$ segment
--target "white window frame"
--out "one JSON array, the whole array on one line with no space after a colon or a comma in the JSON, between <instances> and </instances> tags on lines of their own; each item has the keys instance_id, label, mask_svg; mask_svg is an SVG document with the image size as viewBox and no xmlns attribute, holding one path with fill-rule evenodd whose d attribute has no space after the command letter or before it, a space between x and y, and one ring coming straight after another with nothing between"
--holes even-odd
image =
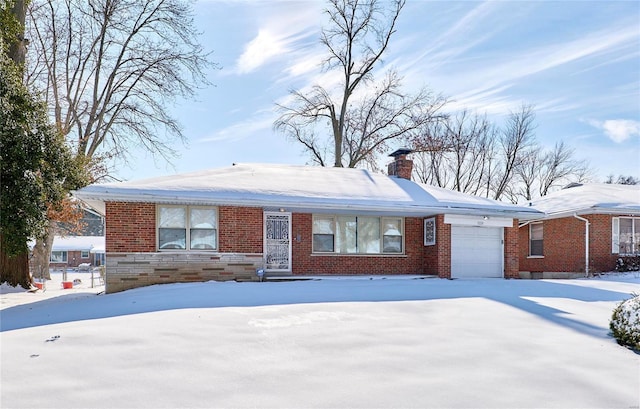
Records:
<instances>
[{"instance_id":1,"label":"white window frame","mask_svg":"<svg viewBox=\"0 0 640 409\"><path fill-rule=\"evenodd\" d=\"M542 222L533 222L529 224L529 258L543 258L544 256L544 223ZM541 226L542 228L542 238L538 240L543 242L542 243L542 254L533 254L532 249L532 243L533 239L532 228L535 226Z\"/></svg>"},{"instance_id":2,"label":"white window frame","mask_svg":"<svg viewBox=\"0 0 640 409\"><path fill-rule=\"evenodd\" d=\"M612 217L612 254L629 255L635 255L640 254L640 229L636 229L636 224L640 223L640 217ZM620 219L627 219L631 220L631 247L635 250L630 253L620 253Z\"/></svg>"},{"instance_id":3,"label":"white window frame","mask_svg":"<svg viewBox=\"0 0 640 409\"><path fill-rule=\"evenodd\" d=\"M312 218L312 254L329 255L359 256L396 255L400 256L405 254L405 218L398 216L380 216L358 215L342 215L314 214ZM356 230L358 218L375 218L379 220L379 252L374 253L358 252L358 242L356 238L356 251L347 253L339 251L338 241L337 237L338 232L338 228L337 224L340 217L356 218ZM317 234L330 234L328 233L316 233L313 229L314 222L316 218L329 220L332 224L333 236L333 251L316 251L313 237ZM388 220L400 221L400 235L401 239L400 244L401 247L399 252L384 251L384 244L385 240L384 229L385 221Z\"/></svg>"},{"instance_id":4,"label":"white window frame","mask_svg":"<svg viewBox=\"0 0 640 409\"><path fill-rule=\"evenodd\" d=\"M55 251L51 251L50 258L50 262L55 263L67 263L68 261L68 252L66 251L57 251L53 250ZM62 260L54 260L53 257L54 253L58 253L61 254L62 258Z\"/></svg>"},{"instance_id":5,"label":"white window frame","mask_svg":"<svg viewBox=\"0 0 640 409\"><path fill-rule=\"evenodd\" d=\"M86 250L81 250L81 256L80 254L81 259L88 259L90 256L90 251Z\"/></svg>"},{"instance_id":6,"label":"white window frame","mask_svg":"<svg viewBox=\"0 0 640 409\"><path fill-rule=\"evenodd\" d=\"M214 206L209 206L175 205L171 205L157 204L156 209L156 247L159 252L167 251L178 252L195 251L217 252L219 248L219 215L218 208ZM160 248L160 208L180 208L185 209L185 249L164 249ZM213 228L215 236L215 247L212 249L199 249L201 248L191 249L191 230L195 230L198 228L193 228L190 226L191 220L191 209L199 209L214 210L215 214L215 225Z\"/></svg>"}]
</instances>

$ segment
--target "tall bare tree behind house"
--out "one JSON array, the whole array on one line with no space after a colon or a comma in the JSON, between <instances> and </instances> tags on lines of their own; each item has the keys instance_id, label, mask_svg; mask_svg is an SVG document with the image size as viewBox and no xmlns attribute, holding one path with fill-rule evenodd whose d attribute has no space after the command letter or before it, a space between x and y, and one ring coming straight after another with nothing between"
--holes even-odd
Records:
<instances>
[{"instance_id":1,"label":"tall bare tree behind house","mask_svg":"<svg viewBox=\"0 0 640 409\"><path fill-rule=\"evenodd\" d=\"M339 85L334 88L320 84L314 84L308 89L291 91L290 103L278 105L280 116L274 124L275 128L302 145L314 163L324 166L331 164L336 167L354 167L363 163L375 168L376 156L385 151L391 142L408 140L421 133L426 125L440 117L439 109L446 103L445 99L424 88L414 94L403 93L401 76L392 68L375 80L376 69L382 64L382 59L396 30L398 20L406 0L383 1L377 0L330 0L326 13L329 23L322 29L321 42L327 54L322 64L323 69L340 77Z\"/></svg>"}]
</instances>

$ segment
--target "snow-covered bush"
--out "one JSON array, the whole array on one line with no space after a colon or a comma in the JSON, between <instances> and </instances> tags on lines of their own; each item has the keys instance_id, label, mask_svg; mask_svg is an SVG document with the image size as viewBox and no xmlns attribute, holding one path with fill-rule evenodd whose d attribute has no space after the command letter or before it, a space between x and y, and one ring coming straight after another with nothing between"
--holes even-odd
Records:
<instances>
[{"instance_id":1,"label":"snow-covered bush","mask_svg":"<svg viewBox=\"0 0 640 409\"><path fill-rule=\"evenodd\" d=\"M635 256L624 256L617 259L616 262L615 270L619 272L636 271L640 270L640 254Z\"/></svg>"},{"instance_id":2,"label":"snow-covered bush","mask_svg":"<svg viewBox=\"0 0 640 409\"><path fill-rule=\"evenodd\" d=\"M610 323L610 328L615 338L620 345L627 346L635 350L640 350L640 296L633 293L633 297L620 303L614 310Z\"/></svg>"}]
</instances>

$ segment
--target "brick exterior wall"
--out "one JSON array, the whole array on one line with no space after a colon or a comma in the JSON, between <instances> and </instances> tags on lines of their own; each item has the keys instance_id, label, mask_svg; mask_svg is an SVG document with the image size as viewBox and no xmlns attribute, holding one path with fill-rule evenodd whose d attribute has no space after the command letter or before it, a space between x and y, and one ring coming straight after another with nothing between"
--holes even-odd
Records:
<instances>
[{"instance_id":1,"label":"brick exterior wall","mask_svg":"<svg viewBox=\"0 0 640 409\"><path fill-rule=\"evenodd\" d=\"M231 252L236 253L263 253L263 210L259 208L221 206L218 208L219 226L219 251L225 253Z\"/></svg>"},{"instance_id":2,"label":"brick exterior wall","mask_svg":"<svg viewBox=\"0 0 640 409\"><path fill-rule=\"evenodd\" d=\"M156 205L152 203L136 203L106 202L106 292L110 293L148 285L166 283L217 280L256 280L255 270L262 267L262 209L241 207L223 206L218 207L219 247L221 252L204 252L156 251Z\"/></svg>"},{"instance_id":3,"label":"brick exterior wall","mask_svg":"<svg viewBox=\"0 0 640 409\"><path fill-rule=\"evenodd\" d=\"M432 275L436 275L442 278L451 278L451 224L444 224L444 215L436 215L436 245L432 246L424 246L424 274Z\"/></svg>"},{"instance_id":4,"label":"brick exterior wall","mask_svg":"<svg viewBox=\"0 0 640 409\"><path fill-rule=\"evenodd\" d=\"M89 253L89 258L81 258L82 251L78 250L71 250L67 252L67 262L63 263L50 262L49 264L50 268L56 269L71 268L75 268L79 266L79 264L86 263L90 263L92 266L95 265L95 254Z\"/></svg>"},{"instance_id":5,"label":"brick exterior wall","mask_svg":"<svg viewBox=\"0 0 640 409\"><path fill-rule=\"evenodd\" d=\"M423 258L422 218L405 218L405 255L361 255L325 254L312 254L312 214L293 213L292 218L292 270L294 275L354 274L423 274Z\"/></svg>"},{"instance_id":6,"label":"brick exterior wall","mask_svg":"<svg viewBox=\"0 0 640 409\"><path fill-rule=\"evenodd\" d=\"M513 226L504 228L504 278L519 278L519 237L518 220L514 218Z\"/></svg>"},{"instance_id":7,"label":"brick exterior wall","mask_svg":"<svg viewBox=\"0 0 640 409\"><path fill-rule=\"evenodd\" d=\"M543 221L543 257L529 257L529 225L519 228L519 242L521 243L519 252L520 266L521 271L537 273L585 273L585 222L573 217L553 219ZM589 273L613 271L618 254L611 254L612 215L587 215L581 216L589 220Z\"/></svg>"},{"instance_id":8,"label":"brick exterior wall","mask_svg":"<svg viewBox=\"0 0 640 409\"><path fill-rule=\"evenodd\" d=\"M620 255L612 253L612 218L615 216L607 215L591 215L586 217L590 222L590 240L589 245L590 257L590 273L614 271L616 261Z\"/></svg>"},{"instance_id":9,"label":"brick exterior wall","mask_svg":"<svg viewBox=\"0 0 640 409\"><path fill-rule=\"evenodd\" d=\"M152 203L140 203L106 202L105 207L105 245L107 254L114 252L154 252L156 249L156 205Z\"/></svg>"},{"instance_id":10,"label":"brick exterior wall","mask_svg":"<svg viewBox=\"0 0 640 409\"><path fill-rule=\"evenodd\" d=\"M215 280L257 280L255 270L263 267L263 208L225 206L218 206L218 228L219 252L193 251L156 251L156 205L152 203L132 203L106 202L106 292L115 292L151 284ZM430 274L445 278L451 278L451 225L445 224L443 215L436 216L436 246L423 246L423 218L410 217L404 218L404 255L329 255L312 253L312 213L292 213L292 275L344 274ZM519 232L516 220L513 228L505 228L505 277L518 277L518 244Z\"/></svg>"}]
</instances>

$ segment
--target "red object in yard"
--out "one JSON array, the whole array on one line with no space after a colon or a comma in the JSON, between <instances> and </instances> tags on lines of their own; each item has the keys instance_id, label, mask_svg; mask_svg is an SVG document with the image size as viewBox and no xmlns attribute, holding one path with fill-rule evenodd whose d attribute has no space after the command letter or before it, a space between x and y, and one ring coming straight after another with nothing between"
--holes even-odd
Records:
<instances>
[{"instance_id":1,"label":"red object in yard","mask_svg":"<svg viewBox=\"0 0 640 409\"><path fill-rule=\"evenodd\" d=\"M41 290L43 287L43 283L41 282L34 282L34 286L39 289Z\"/></svg>"},{"instance_id":2,"label":"red object in yard","mask_svg":"<svg viewBox=\"0 0 640 409\"><path fill-rule=\"evenodd\" d=\"M62 283L63 289L69 289L73 288L73 282L69 281L63 281Z\"/></svg>"}]
</instances>

